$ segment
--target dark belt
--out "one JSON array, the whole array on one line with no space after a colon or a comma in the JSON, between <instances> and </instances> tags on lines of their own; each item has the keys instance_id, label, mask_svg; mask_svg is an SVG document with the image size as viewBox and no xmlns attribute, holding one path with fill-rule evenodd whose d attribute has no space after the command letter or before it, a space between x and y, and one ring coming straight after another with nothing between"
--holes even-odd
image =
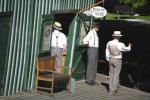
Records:
<instances>
[{"instance_id":1,"label":"dark belt","mask_svg":"<svg viewBox=\"0 0 150 100\"><path fill-rule=\"evenodd\" d=\"M57 46L56 47L52 46L51 48L58 48L63 49L61 47Z\"/></svg>"}]
</instances>

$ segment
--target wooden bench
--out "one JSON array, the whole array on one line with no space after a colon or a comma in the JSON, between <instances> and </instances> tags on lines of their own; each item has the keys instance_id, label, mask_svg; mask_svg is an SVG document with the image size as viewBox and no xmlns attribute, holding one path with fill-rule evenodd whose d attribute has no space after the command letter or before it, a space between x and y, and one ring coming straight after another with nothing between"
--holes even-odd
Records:
<instances>
[{"instance_id":1,"label":"wooden bench","mask_svg":"<svg viewBox=\"0 0 150 100\"><path fill-rule=\"evenodd\" d=\"M56 70L55 66L56 64L55 65L56 61L56 57L53 57L50 56L46 57L42 57L37 59L37 74L36 87L36 91L38 91L38 89L45 90L50 90L51 92L51 94L53 97L55 90L56 87L60 87L60 86L63 87L61 86L62 84L64 89L65 88L67 90L67 94L71 93L70 92L70 83L71 75L67 74L67 75L61 73L57 73ZM47 82L49 83L48 86L44 85L40 85L40 82ZM63 84L60 83L64 82L63 83ZM56 82L59 81L58 83Z\"/></svg>"}]
</instances>

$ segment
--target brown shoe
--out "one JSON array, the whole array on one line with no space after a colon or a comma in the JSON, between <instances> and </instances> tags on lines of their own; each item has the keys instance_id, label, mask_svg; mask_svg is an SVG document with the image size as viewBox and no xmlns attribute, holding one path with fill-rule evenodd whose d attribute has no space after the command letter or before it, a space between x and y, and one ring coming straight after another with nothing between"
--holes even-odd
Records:
<instances>
[{"instance_id":1,"label":"brown shoe","mask_svg":"<svg viewBox=\"0 0 150 100\"><path fill-rule=\"evenodd\" d=\"M112 92L109 92L110 95L114 95L114 92L110 91Z\"/></svg>"},{"instance_id":2,"label":"brown shoe","mask_svg":"<svg viewBox=\"0 0 150 100\"><path fill-rule=\"evenodd\" d=\"M119 95L116 91L112 91L108 93L113 96L118 96Z\"/></svg>"},{"instance_id":3,"label":"brown shoe","mask_svg":"<svg viewBox=\"0 0 150 100\"><path fill-rule=\"evenodd\" d=\"M85 81L85 83L91 86L94 86L91 82Z\"/></svg>"},{"instance_id":4,"label":"brown shoe","mask_svg":"<svg viewBox=\"0 0 150 100\"><path fill-rule=\"evenodd\" d=\"M93 86L94 85L98 85L99 87L99 83L95 81L92 81Z\"/></svg>"}]
</instances>

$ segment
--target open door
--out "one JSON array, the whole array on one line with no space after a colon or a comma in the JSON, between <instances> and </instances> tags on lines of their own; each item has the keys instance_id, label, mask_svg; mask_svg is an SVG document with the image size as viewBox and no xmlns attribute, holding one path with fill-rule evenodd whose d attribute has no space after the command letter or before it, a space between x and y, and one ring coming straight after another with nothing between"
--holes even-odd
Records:
<instances>
[{"instance_id":1,"label":"open door","mask_svg":"<svg viewBox=\"0 0 150 100\"><path fill-rule=\"evenodd\" d=\"M92 23L92 17L88 17L85 15L81 14L77 16L75 16L75 17L71 23L69 28L68 41L67 55L66 60L65 66L72 68L72 77L76 79L81 79L85 76L85 72L86 68L85 69L86 60L87 56L86 58L86 46L83 45L82 42L83 39L89 30ZM67 72L67 69L65 69L65 72Z\"/></svg>"},{"instance_id":2,"label":"open door","mask_svg":"<svg viewBox=\"0 0 150 100\"><path fill-rule=\"evenodd\" d=\"M10 39L10 31L11 25L10 27L11 23L10 23L11 21L11 17L12 13L0 13L0 94L1 96L4 90L5 84L6 86L5 81L7 67L8 55L8 54Z\"/></svg>"}]
</instances>

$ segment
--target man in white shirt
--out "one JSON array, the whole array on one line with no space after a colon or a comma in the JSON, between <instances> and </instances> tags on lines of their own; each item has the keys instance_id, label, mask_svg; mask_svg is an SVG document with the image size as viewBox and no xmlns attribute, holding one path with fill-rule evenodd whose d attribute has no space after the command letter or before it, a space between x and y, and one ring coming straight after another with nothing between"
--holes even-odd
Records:
<instances>
[{"instance_id":1,"label":"man in white shirt","mask_svg":"<svg viewBox=\"0 0 150 100\"><path fill-rule=\"evenodd\" d=\"M86 74L86 79L85 83L92 86L94 85L98 85L98 83L96 81L97 63L98 63L98 55L99 39L97 33L99 31L100 25L99 23L94 23L92 26L92 31L91 29L83 40L83 43L88 45L87 57L88 57L87 61L87 65L86 69L87 67Z\"/></svg>"},{"instance_id":2,"label":"man in white shirt","mask_svg":"<svg viewBox=\"0 0 150 100\"><path fill-rule=\"evenodd\" d=\"M119 77L122 65L122 52L127 52L131 50L131 44L129 43L130 44L126 47L124 43L120 42L119 41L120 37L122 36L120 31L114 31L114 34L112 35L114 39L108 42L106 46L106 52L105 50L106 58L106 59L109 63L109 80L110 78L109 83L109 93L112 95L117 95L117 85L119 81Z\"/></svg>"},{"instance_id":3,"label":"man in white shirt","mask_svg":"<svg viewBox=\"0 0 150 100\"><path fill-rule=\"evenodd\" d=\"M67 52L66 51L67 45L67 39L65 35L63 34L65 33L59 32L62 30L61 23L57 22L55 22L53 26L54 26L54 31L52 33L51 50L51 56L56 56L56 71L59 73L61 73L62 61L62 57L63 53Z\"/></svg>"}]
</instances>

